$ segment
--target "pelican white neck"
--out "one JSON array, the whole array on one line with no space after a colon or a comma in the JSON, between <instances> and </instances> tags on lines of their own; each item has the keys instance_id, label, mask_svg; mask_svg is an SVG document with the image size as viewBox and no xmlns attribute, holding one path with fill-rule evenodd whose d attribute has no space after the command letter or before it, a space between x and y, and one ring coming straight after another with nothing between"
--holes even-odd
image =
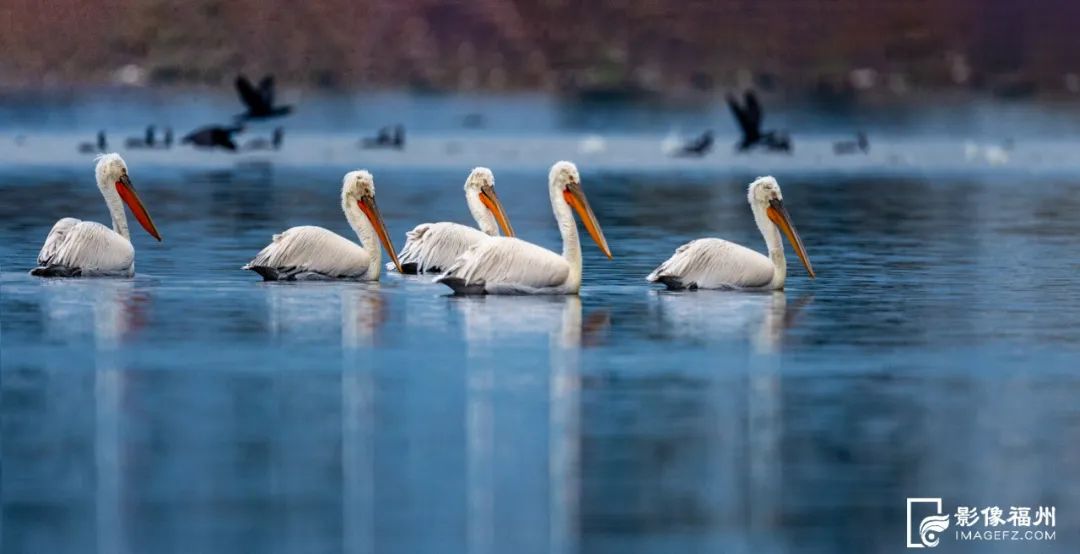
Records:
<instances>
[{"instance_id":1,"label":"pelican white neck","mask_svg":"<svg viewBox=\"0 0 1080 554\"><path fill-rule=\"evenodd\" d=\"M348 222L358 237L361 245L369 254L369 262L367 275L376 280L381 274L381 245L373 224L368 217L360 207L360 203L366 194L374 198L374 187L373 178L369 172L363 170L348 172L343 179L341 198L342 202L342 208Z\"/></svg>"},{"instance_id":2,"label":"pelican white neck","mask_svg":"<svg viewBox=\"0 0 1080 554\"><path fill-rule=\"evenodd\" d=\"M104 199L111 216L113 230L126 239L130 241L130 234L123 202L117 190L117 185L127 174L127 167L123 159L116 153L99 155L95 169L96 183Z\"/></svg>"},{"instance_id":3,"label":"pelican white neck","mask_svg":"<svg viewBox=\"0 0 1080 554\"><path fill-rule=\"evenodd\" d=\"M498 223L495 216L480 198L484 186L494 187L494 178L492 172L486 167L477 167L470 174L465 183L464 189L467 205L480 230L490 236L500 236Z\"/></svg>"},{"instance_id":4,"label":"pelican white neck","mask_svg":"<svg viewBox=\"0 0 1080 554\"><path fill-rule=\"evenodd\" d=\"M769 218L767 210L772 200L782 201L783 197L777 182L772 176L765 176L757 179L751 183L748 189L748 199L756 224L766 243L769 257L775 268L771 284L775 288L782 287L786 279L786 259L780 230Z\"/></svg>"},{"instance_id":5,"label":"pelican white neck","mask_svg":"<svg viewBox=\"0 0 1080 554\"><path fill-rule=\"evenodd\" d=\"M561 237L563 241L563 255L580 273L581 259L581 250L579 236L573 211L566 199L564 193L570 184L576 182L580 179L576 168L571 162L559 162L552 167L549 177L549 194L553 212L557 221Z\"/></svg>"}]
</instances>

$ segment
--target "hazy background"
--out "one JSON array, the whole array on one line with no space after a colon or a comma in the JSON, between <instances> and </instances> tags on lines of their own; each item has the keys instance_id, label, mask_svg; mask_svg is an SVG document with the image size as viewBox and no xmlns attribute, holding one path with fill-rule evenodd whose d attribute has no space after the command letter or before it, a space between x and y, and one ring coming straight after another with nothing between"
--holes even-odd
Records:
<instances>
[{"instance_id":1,"label":"hazy background","mask_svg":"<svg viewBox=\"0 0 1080 554\"><path fill-rule=\"evenodd\" d=\"M72 85L225 85L240 71L276 74L283 86L441 91L547 91L573 95L615 95L694 99L727 87L756 86L764 90L844 102L867 99L889 100L924 92L977 92L1007 97L1064 96L1080 93L1080 37L1076 31L1080 4L1063 0L994 0L924 1L796 0L712 2L666 2L651 0L604 2L479 0L459 3L430 0L376 1L194 0L186 3L157 0L6 0L0 4L0 87L62 87Z\"/></svg>"}]
</instances>

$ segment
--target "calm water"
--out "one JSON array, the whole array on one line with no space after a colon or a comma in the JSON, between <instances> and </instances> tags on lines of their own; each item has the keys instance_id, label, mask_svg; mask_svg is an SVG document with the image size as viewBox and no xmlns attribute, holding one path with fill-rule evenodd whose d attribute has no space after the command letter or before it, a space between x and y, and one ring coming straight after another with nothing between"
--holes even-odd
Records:
<instances>
[{"instance_id":1,"label":"calm water","mask_svg":"<svg viewBox=\"0 0 1080 554\"><path fill-rule=\"evenodd\" d=\"M380 206L399 248L408 229L423 221L468 219L460 186L481 155L463 155L454 168L414 169L377 153L345 163L278 164L273 157L195 165L129 155L132 177L166 240L159 244L136 230L137 277L131 280L40 280L26 275L49 228L62 215L107 221L87 156L52 167L14 162L0 169L0 327L3 513L0 536L3 552L718 552L891 552L903 549L906 496L944 497L946 505L1057 506L1057 541L1045 543L943 544L950 551L1077 551L1080 515L1080 296L1077 292L1080 177L950 172L774 170L819 276L811 282L792 255L788 290L770 294L659 292L643 276L687 239L718 235L762 250L745 198L746 182L771 170L769 157L751 158L748 171L709 171L680 166L650 171L581 165L584 185L616 257L608 262L590 242L585 245L585 275L581 298L456 298L424 279L390 275L379 283L266 284L239 268L279 230L298 224L318 224L348 234L337 200L343 170L365 165L374 171ZM563 150L492 163L500 195L521 238L558 248L542 166L574 152L570 139Z\"/></svg>"}]
</instances>

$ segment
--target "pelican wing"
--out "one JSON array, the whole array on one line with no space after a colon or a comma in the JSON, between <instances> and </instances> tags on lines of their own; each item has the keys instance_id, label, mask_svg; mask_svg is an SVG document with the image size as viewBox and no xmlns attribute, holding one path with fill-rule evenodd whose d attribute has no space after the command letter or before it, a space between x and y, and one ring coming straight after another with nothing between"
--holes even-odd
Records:
<instances>
[{"instance_id":1,"label":"pelican wing","mask_svg":"<svg viewBox=\"0 0 1080 554\"><path fill-rule=\"evenodd\" d=\"M775 268L770 260L762 254L726 240L711 238L693 240L678 248L673 255L650 274L647 278L649 282L661 282L673 289L690 288L713 288L750 289L764 287L772 280Z\"/></svg>"},{"instance_id":2,"label":"pelican wing","mask_svg":"<svg viewBox=\"0 0 1080 554\"><path fill-rule=\"evenodd\" d=\"M471 292L480 289L490 292L501 291L515 291L525 293L537 292L562 286L568 279L570 267L565 259L554 252L516 238L506 237L486 237L464 253L442 274L434 280L443 283L460 292Z\"/></svg>"},{"instance_id":3,"label":"pelican wing","mask_svg":"<svg viewBox=\"0 0 1080 554\"><path fill-rule=\"evenodd\" d=\"M38 267L32 270L32 274L44 276L80 276L106 275L129 276L133 274L134 251L130 242L108 227L95 222L82 221L72 218L65 218L58 221L51 230L38 256Z\"/></svg>"},{"instance_id":4,"label":"pelican wing","mask_svg":"<svg viewBox=\"0 0 1080 554\"><path fill-rule=\"evenodd\" d=\"M403 268L410 273L440 272L451 266L457 258L466 252L469 248L488 237L484 232L464 225L448 222L421 224L408 233L406 242L398 257ZM387 269L394 269L394 263L387 263Z\"/></svg>"},{"instance_id":5,"label":"pelican wing","mask_svg":"<svg viewBox=\"0 0 1080 554\"><path fill-rule=\"evenodd\" d=\"M37 259L39 265L47 265L57 254L64 244L72 229L82 221L75 218L61 218L53 227L49 233Z\"/></svg>"},{"instance_id":6,"label":"pelican wing","mask_svg":"<svg viewBox=\"0 0 1080 554\"><path fill-rule=\"evenodd\" d=\"M326 229L315 226L297 226L273 236L273 241L261 251L243 268L255 271L268 280L290 280L300 278L360 278L367 272L370 258L366 250L357 244Z\"/></svg>"}]
</instances>

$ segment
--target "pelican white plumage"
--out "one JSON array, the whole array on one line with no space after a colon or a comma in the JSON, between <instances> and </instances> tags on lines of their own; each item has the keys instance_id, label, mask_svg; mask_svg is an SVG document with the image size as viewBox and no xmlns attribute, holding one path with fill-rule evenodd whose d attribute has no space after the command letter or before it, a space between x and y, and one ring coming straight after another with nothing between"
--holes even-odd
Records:
<instances>
[{"instance_id":1,"label":"pelican white plumage","mask_svg":"<svg viewBox=\"0 0 1080 554\"><path fill-rule=\"evenodd\" d=\"M578 171L574 164L564 161L553 164L549 176L549 192L551 204L563 241L563 252L561 256L549 250L513 237L488 237L474 245L456 260L435 282L441 282L460 294L577 294L580 288L582 272L582 258L577 228L573 212L577 212L589 234L608 258L613 257L582 188Z\"/></svg>"},{"instance_id":2,"label":"pelican white plumage","mask_svg":"<svg viewBox=\"0 0 1080 554\"><path fill-rule=\"evenodd\" d=\"M360 240L360 245L324 228L313 226L297 226L273 236L272 242L256 255L254 259L242 268L256 272L268 281L280 280L314 280L343 279L373 281L379 279L381 267L380 241L387 250L394 264L399 266L397 257L376 204L373 177L368 171L360 170L347 173L342 181L341 204L346 218Z\"/></svg>"},{"instance_id":3,"label":"pelican white plumage","mask_svg":"<svg viewBox=\"0 0 1080 554\"><path fill-rule=\"evenodd\" d=\"M134 273L134 251L130 238L124 207L126 203L138 221L149 234L160 241L161 237L132 185L125 162L117 153L98 156L95 170L96 182L110 213L112 221L111 229L97 222L83 221L73 218L63 218L53 226L38 256L38 266L31 270L31 275L51 277L112 276L131 277Z\"/></svg>"},{"instance_id":4,"label":"pelican white plumage","mask_svg":"<svg viewBox=\"0 0 1080 554\"><path fill-rule=\"evenodd\" d=\"M403 272L410 274L443 272L462 254L476 243L490 236L499 236L499 226L507 236L513 237L514 233L503 208L495 193L493 173L487 168L478 166L470 174L464 186L467 205L480 230L450 222L426 223L420 224L406 234L407 240L398 256ZM389 271L395 267L391 262L386 266Z\"/></svg>"},{"instance_id":5,"label":"pelican white plumage","mask_svg":"<svg viewBox=\"0 0 1080 554\"><path fill-rule=\"evenodd\" d=\"M768 250L768 257L737 244L719 238L705 238L692 241L678 248L673 256L647 276L649 282L661 282L670 289L782 290L786 279L786 260L780 232L785 234L812 279L815 275L801 240L784 206L780 186L772 176L757 178L748 188L748 198L755 221L765 240Z\"/></svg>"}]
</instances>

